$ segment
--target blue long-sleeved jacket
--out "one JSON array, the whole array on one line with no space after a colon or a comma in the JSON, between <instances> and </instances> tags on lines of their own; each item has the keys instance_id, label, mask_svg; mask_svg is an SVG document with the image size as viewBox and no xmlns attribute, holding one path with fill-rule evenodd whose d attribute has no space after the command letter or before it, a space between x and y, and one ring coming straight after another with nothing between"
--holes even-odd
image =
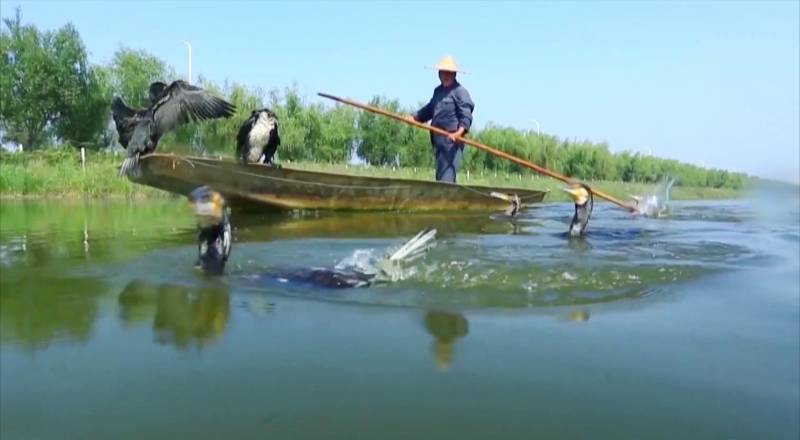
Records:
<instances>
[{"instance_id":1,"label":"blue long-sleeved jacket","mask_svg":"<svg viewBox=\"0 0 800 440\"><path fill-rule=\"evenodd\" d=\"M415 118L421 122L426 122L430 120L431 125L452 132L456 131L459 127L463 127L467 133L472 125L472 113L474 109L474 104L467 90L457 82L455 82L448 89L441 85L437 86L430 101L416 113Z\"/></svg>"}]
</instances>

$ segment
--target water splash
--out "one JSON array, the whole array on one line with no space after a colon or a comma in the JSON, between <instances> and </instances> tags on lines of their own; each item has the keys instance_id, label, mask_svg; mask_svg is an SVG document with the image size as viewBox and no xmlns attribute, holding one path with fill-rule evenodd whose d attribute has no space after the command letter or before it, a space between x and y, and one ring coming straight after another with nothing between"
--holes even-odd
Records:
<instances>
[{"instance_id":1,"label":"water splash","mask_svg":"<svg viewBox=\"0 0 800 440\"><path fill-rule=\"evenodd\" d=\"M358 249L353 252L353 254L337 262L334 268L338 271L354 271L370 275L377 275L380 270L380 259L373 250Z\"/></svg>"},{"instance_id":2,"label":"water splash","mask_svg":"<svg viewBox=\"0 0 800 440\"><path fill-rule=\"evenodd\" d=\"M656 186L652 192L642 195L631 195L637 214L650 217L663 217L669 215L670 211L670 192L672 187L675 182L675 178L670 177L666 177Z\"/></svg>"},{"instance_id":3,"label":"water splash","mask_svg":"<svg viewBox=\"0 0 800 440\"><path fill-rule=\"evenodd\" d=\"M395 282L408 279L418 272L412 263L420 258L435 245L436 229L425 229L397 248L390 248L383 256L379 257L371 250L358 249L354 251L352 255L338 262L333 268L340 271L352 271L375 277L379 282Z\"/></svg>"}]
</instances>

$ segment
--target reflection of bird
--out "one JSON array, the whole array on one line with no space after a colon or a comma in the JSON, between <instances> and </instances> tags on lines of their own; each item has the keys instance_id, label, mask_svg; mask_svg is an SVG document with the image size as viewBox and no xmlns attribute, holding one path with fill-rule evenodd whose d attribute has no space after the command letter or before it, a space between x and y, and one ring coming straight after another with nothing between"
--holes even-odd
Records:
<instances>
[{"instance_id":1,"label":"reflection of bird","mask_svg":"<svg viewBox=\"0 0 800 440\"><path fill-rule=\"evenodd\" d=\"M280 139L277 115L266 107L262 109L254 110L249 118L241 126L237 136L237 158L243 163L264 163L272 165L274 155L280 143Z\"/></svg>"},{"instance_id":2,"label":"reflection of bird","mask_svg":"<svg viewBox=\"0 0 800 440\"><path fill-rule=\"evenodd\" d=\"M433 244L436 234L436 229L425 229L388 255L366 268L355 265L345 265L335 268L306 268L284 271L269 277L285 282L290 281L307 283L321 287L338 288L363 287L379 282L393 281L400 278L401 264L409 262L423 255ZM225 200L221 195L206 185L195 189L188 197L194 205L198 223L198 265L207 275L221 275L231 251L231 227Z\"/></svg>"},{"instance_id":3,"label":"reflection of bird","mask_svg":"<svg viewBox=\"0 0 800 440\"><path fill-rule=\"evenodd\" d=\"M185 123L198 120L205 120L232 116L236 110L234 105L182 80L177 80L168 85L162 82L155 82L150 85L149 96L151 101L149 107L142 109L129 108L120 97L114 97L112 104L112 111L120 142L127 150L128 156L120 168L120 175L128 174L136 166L139 156L154 151L161 137L168 132Z\"/></svg>"},{"instance_id":4,"label":"reflection of bird","mask_svg":"<svg viewBox=\"0 0 800 440\"><path fill-rule=\"evenodd\" d=\"M156 341L182 348L192 345L201 346L217 339L226 330L230 313L229 294L224 287L189 287L173 284L153 284L140 280L132 280L118 296L121 320L127 325L137 325L148 321L152 323Z\"/></svg>"},{"instance_id":5,"label":"reflection of bird","mask_svg":"<svg viewBox=\"0 0 800 440\"><path fill-rule=\"evenodd\" d=\"M161 285L159 289L157 310L153 320L153 328L158 342L171 344L181 348L194 344L198 346L204 345L217 339L226 329L230 314L230 305L229 294L224 289L217 287L209 287L189 289L185 287L176 285Z\"/></svg>"},{"instance_id":6,"label":"reflection of bird","mask_svg":"<svg viewBox=\"0 0 800 440\"><path fill-rule=\"evenodd\" d=\"M440 370L445 371L451 366L454 355L454 345L456 340L465 336L469 333L469 325L467 320L460 314L449 313L440 311L428 311L425 317L425 324L426 328L435 338L432 349L437 365Z\"/></svg>"},{"instance_id":7,"label":"reflection of bird","mask_svg":"<svg viewBox=\"0 0 800 440\"><path fill-rule=\"evenodd\" d=\"M157 287L143 280L133 280L127 284L118 297L120 317L121 321L127 326L133 326L145 322L150 321L156 309L157 299Z\"/></svg>"},{"instance_id":8,"label":"reflection of bird","mask_svg":"<svg viewBox=\"0 0 800 440\"><path fill-rule=\"evenodd\" d=\"M561 189L568 193L573 197L575 205L575 212L569 227L569 233L570 237L579 237L585 235L587 226L593 209L593 196L592 191L589 186L581 183L577 183Z\"/></svg>"},{"instance_id":9,"label":"reflection of bird","mask_svg":"<svg viewBox=\"0 0 800 440\"><path fill-rule=\"evenodd\" d=\"M575 310L569 313L569 319L574 322L585 322L589 320L590 316L590 312L587 310Z\"/></svg>"},{"instance_id":10,"label":"reflection of bird","mask_svg":"<svg viewBox=\"0 0 800 440\"><path fill-rule=\"evenodd\" d=\"M510 202L509 207L505 210L505 214L509 217L515 217L523 207L520 199L517 194L508 194L494 191L490 193L490 196L503 200Z\"/></svg>"}]
</instances>

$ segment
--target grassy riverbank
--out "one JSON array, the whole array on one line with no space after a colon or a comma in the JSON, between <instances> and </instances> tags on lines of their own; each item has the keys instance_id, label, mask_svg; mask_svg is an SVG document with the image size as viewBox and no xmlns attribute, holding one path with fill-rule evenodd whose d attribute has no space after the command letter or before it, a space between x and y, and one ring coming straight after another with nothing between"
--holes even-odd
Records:
<instances>
[{"instance_id":1,"label":"grassy riverbank","mask_svg":"<svg viewBox=\"0 0 800 440\"><path fill-rule=\"evenodd\" d=\"M0 152L0 195L4 197L71 198L125 198L129 199L163 197L170 196L166 192L133 183L117 176L117 168L125 156L108 153L87 153L85 166L81 165L80 153L73 149L65 149L18 153ZM534 174L470 173L463 172L458 175L460 184L529 188L552 191L545 200L550 201L565 201L567 195L558 190L562 186L561 182ZM284 163L284 166L307 170L369 176L433 180L433 169L368 167L339 164L304 163ZM727 189L688 187L675 187L672 194L674 199L725 199L742 197L745 192ZM640 194L652 190L653 185L621 182L589 182L601 190L625 199L630 194Z\"/></svg>"},{"instance_id":2,"label":"grassy riverbank","mask_svg":"<svg viewBox=\"0 0 800 440\"><path fill-rule=\"evenodd\" d=\"M168 194L151 188L135 184L126 179L117 177L117 168L125 156L106 153L87 153L85 167L81 163L80 152L74 149L60 149L22 153L0 153L0 195L7 197L125 198L129 199L159 197Z\"/></svg>"},{"instance_id":3,"label":"grassy riverbank","mask_svg":"<svg viewBox=\"0 0 800 440\"><path fill-rule=\"evenodd\" d=\"M460 172L458 176L459 183L467 185L479 185L503 187L511 187L551 191L544 201L569 201L568 195L559 189L565 185L561 182L535 173L513 174L493 173L495 172L475 173ZM434 180L434 169L368 167L339 164L297 163L288 165L299 169L365 176L403 178L422 180ZM674 199L690 200L699 199L728 199L744 197L745 192L729 189L704 188L698 187L674 187L671 194ZM642 194L653 190L655 185L638 183L601 181L588 182L592 186L610 194L625 199L631 194Z\"/></svg>"}]
</instances>

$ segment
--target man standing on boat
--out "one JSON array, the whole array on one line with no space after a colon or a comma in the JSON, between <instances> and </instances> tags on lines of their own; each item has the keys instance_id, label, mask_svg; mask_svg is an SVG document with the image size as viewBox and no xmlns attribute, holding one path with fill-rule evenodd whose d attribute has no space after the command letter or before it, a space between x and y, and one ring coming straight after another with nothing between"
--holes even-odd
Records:
<instances>
[{"instance_id":1,"label":"man standing on boat","mask_svg":"<svg viewBox=\"0 0 800 440\"><path fill-rule=\"evenodd\" d=\"M437 181L456 183L456 173L462 160L464 144L456 142L456 138L468 132L472 123L472 114L474 106L469 93L456 79L456 74L460 71L453 57L448 55L441 59L438 64L432 67L438 70L438 74L441 84L435 88L431 100L414 115L409 115L407 119L419 122L429 122L433 126L449 131L449 136L431 133L431 142L434 149Z\"/></svg>"}]
</instances>

